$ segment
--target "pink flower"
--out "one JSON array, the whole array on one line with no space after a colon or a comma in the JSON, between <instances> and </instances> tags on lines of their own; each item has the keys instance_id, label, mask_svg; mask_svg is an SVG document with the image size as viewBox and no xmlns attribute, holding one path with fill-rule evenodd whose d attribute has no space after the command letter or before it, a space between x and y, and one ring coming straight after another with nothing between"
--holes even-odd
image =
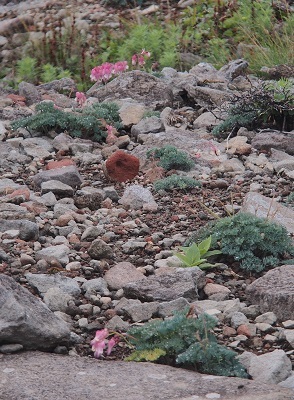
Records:
<instances>
[{"instance_id":1,"label":"pink flower","mask_svg":"<svg viewBox=\"0 0 294 400\"><path fill-rule=\"evenodd\" d=\"M78 104L78 105L82 107L86 101L87 99L84 93L82 92L76 92L76 95L75 100Z\"/></svg>"},{"instance_id":2,"label":"pink flower","mask_svg":"<svg viewBox=\"0 0 294 400\"><path fill-rule=\"evenodd\" d=\"M132 57L132 64L133 66L137 65L141 67L145 64L145 59L150 57L150 52L146 51L144 50L146 49L142 49L141 53L139 54L134 54Z\"/></svg>"},{"instance_id":3,"label":"pink flower","mask_svg":"<svg viewBox=\"0 0 294 400\"><path fill-rule=\"evenodd\" d=\"M120 341L120 337L118 336L114 336L109 340L108 344L107 353L107 355L110 355L114 346Z\"/></svg>"},{"instance_id":4,"label":"pink flower","mask_svg":"<svg viewBox=\"0 0 294 400\"><path fill-rule=\"evenodd\" d=\"M117 139L117 138L114 133L115 128L114 127L110 125L106 125L107 133L106 143L110 144L115 142Z\"/></svg>"},{"instance_id":5,"label":"pink flower","mask_svg":"<svg viewBox=\"0 0 294 400\"><path fill-rule=\"evenodd\" d=\"M141 54L142 55L148 57L146 58L150 58L151 54L150 52L146 51L144 50L146 49L142 49Z\"/></svg>"},{"instance_id":6,"label":"pink flower","mask_svg":"<svg viewBox=\"0 0 294 400\"><path fill-rule=\"evenodd\" d=\"M125 71L129 68L127 61L119 61L114 64L113 69L114 74L119 74Z\"/></svg>"},{"instance_id":7,"label":"pink flower","mask_svg":"<svg viewBox=\"0 0 294 400\"><path fill-rule=\"evenodd\" d=\"M104 348L106 347L106 343L105 340L109 334L108 328L107 330L106 328L101 330L96 331L96 333L95 337L90 343L92 347L92 351L94 352L94 356L95 358L99 358L103 353Z\"/></svg>"}]
</instances>

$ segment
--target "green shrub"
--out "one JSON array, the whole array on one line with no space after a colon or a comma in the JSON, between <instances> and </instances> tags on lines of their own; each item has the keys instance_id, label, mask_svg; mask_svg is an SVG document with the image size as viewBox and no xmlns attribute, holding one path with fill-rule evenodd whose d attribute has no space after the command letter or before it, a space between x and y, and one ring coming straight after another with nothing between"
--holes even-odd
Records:
<instances>
[{"instance_id":1,"label":"green shrub","mask_svg":"<svg viewBox=\"0 0 294 400\"><path fill-rule=\"evenodd\" d=\"M194 166L194 162L189 158L188 154L182 151L177 150L174 146L167 145L162 148L155 148L147 151L147 158L152 159L158 159L159 163L158 164L166 170L176 169L179 170L188 171Z\"/></svg>"},{"instance_id":2,"label":"green shrub","mask_svg":"<svg viewBox=\"0 0 294 400\"><path fill-rule=\"evenodd\" d=\"M157 181L153 183L155 191L165 190L169 191L175 189L184 190L202 186L200 182L192 178L188 177L183 177L176 174L173 174L163 179Z\"/></svg>"},{"instance_id":3,"label":"green shrub","mask_svg":"<svg viewBox=\"0 0 294 400\"><path fill-rule=\"evenodd\" d=\"M154 116L159 118L160 116L160 111L156 111L150 110L149 111L145 111L143 115L143 118L148 118Z\"/></svg>"},{"instance_id":4,"label":"green shrub","mask_svg":"<svg viewBox=\"0 0 294 400\"><path fill-rule=\"evenodd\" d=\"M106 123L113 126L117 129L121 127L118 111L118 106L114 103L97 103L90 107L75 112L65 112L55 107L53 102L42 102L36 106L36 114L16 121L11 124L13 130L15 130L21 127L28 129L30 131L37 131L47 133L52 129L58 133L65 131L67 131L71 136L85 138L100 142L103 141L106 136L105 129L101 120L104 119Z\"/></svg>"},{"instance_id":5,"label":"green shrub","mask_svg":"<svg viewBox=\"0 0 294 400\"><path fill-rule=\"evenodd\" d=\"M294 254L294 247L290 238L287 233L286 229L282 226L263 218L259 218L250 214L240 212L233 216L220 219L209 224L197 233L193 234L188 240L188 244L192 242L197 242L210 235L212 236L212 242L211 247L214 249L220 249L224 256L229 256L239 263L241 268L247 271L256 272L260 272L267 268L276 267L281 261L286 254L290 255Z\"/></svg>"},{"instance_id":6,"label":"green shrub","mask_svg":"<svg viewBox=\"0 0 294 400\"><path fill-rule=\"evenodd\" d=\"M178 364L184 367L192 367L197 371L209 374L247 378L248 376L244 368L236 358L236 353L218 344L214 335L211 331L217 324L216 319L206 314L199 315L199 318L194 318L187 314L188 309L183 311L175 313L173 318L162 321L155 321L144 324L143 326L131 328L128 332L128 337L131 343L135 346L136 350L127 360L132 361L143 361L145 360L174 365Z\"/></svg>"},{"instance_id":7,"label":"green shrub","mask_svg":"<svg viewBox=\"0 0 294 400\"><path fill-rule=\"evenodd\" d=\"M276 129L289 131L294 129L294 97L293 84L290 80L284 79L277 81L270 81L262 83L259 87L253 89L241 96L236 96L230 103L226 120L214 128L212 132L217 136L221 136L226 132L243 127L250 129L258 127L271 127Z\"/></svg>"}]
</instances>

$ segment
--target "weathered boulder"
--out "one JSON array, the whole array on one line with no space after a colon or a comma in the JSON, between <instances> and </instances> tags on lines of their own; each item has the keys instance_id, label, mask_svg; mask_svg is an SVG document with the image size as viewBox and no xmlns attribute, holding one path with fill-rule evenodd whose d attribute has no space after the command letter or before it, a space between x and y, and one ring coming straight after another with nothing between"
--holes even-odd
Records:
<instances>
[{"instance_id":1,"label":"weathered boulder","mask_svg":"<svg viewBox=\"0 0 294 400\"><path fill-rule=\"evenodd\" d=\"M210 399L233 400L293 400L293 390L250 380L229 377L205 375L192 371L153 363L113 361L101 361L83 357L67 357L58 355L35 352L27 352L16 355L4 355L1 360L0 378L1 400L21 399L25 400L38 399L51 400L62 399L79 400L83 398L88 400L102 398L106 400L119 400L123 399L134 400L168 400L191 399L204 400Z\"/></svg>"},{"instance_id":2,"label":"weathered boulder","mask_svg":"<svg viewBox=\"0 0 294 400\"><path fill-rule=\"evenodd\" d=\"M259 305L262 312L273 311L276 315L278 319L282 321L290 319L294 319L294 265L285 265L269 271L266 274L249 285L246 290L251 302Z\"/></svg>"},{"instance_id":3,"label":"weathered boulder","mask_svg":"<svg viewBox=\"0 0 294 400\"><path fill-rule=\"evenodd\" d=\"M255 192L248 192L244 198L242 207L241 211L250 213L258 217L262 218L266 218L274 222L284 226L289 233L294 233L294 211L290 208L282 205L272 198L267 197Z\"/></svg>"},{"instance_id":4,"label":"weathered boulder","mask_svg":"<svg viewBox=\"0 0 294 400\"><path fill-rule=\"evenodd\" d=\"M45 182L51 180L57 180L61 182L69 185L72 187L79 187L82 182L82 178L77 168L73 165L63 167L50 170L45 170L38 173L33 177L33 181L35 185L40 187L42 182Z\"/></svg>"},{"instance_id":5,"label":"weathered boulder","mask_svg":"<svg viewBox=\"0 0 294 400\"><path fill-rule=\"evenodd\" d=\"M203 288L205 281L205 274L197 267L187 269L183 269L167 274L156 276L152 276L145 279L130 283L129 283L123 287L125 295L131 298L136 298L142 301L170 301L182 297L190 301L194 301L198 299L198 288Z\"/></svg>"},{"instance_id":6,"label":"weathered boulder","mask_svg":"<svg viewBox=\"0 0 294 400\"><path fill-rule=\"evenodd\" d=\"M0 277L0 343L15 343L22 344L25 349L53 350L59 344L68 342L70 334L69 328L62 320L54 315L46 306L43 302L34 296L27 290L21 286L8 276L1 274Z\"/></svg>"},{"instance_id":7,"label":"weathered boulder","mask_svg":"<svg viewBox=\"0 0 294 400\"><path fill-rule=\"evenodd\" d=\"M268 132L263 132L256 134L256 135L252 142L252 147L258 150L264 150L269 152L272 148L284 151L290 155L294 155L294 131L290 132L286 135L281 133L277 133L276 131L266 131Z\"/></svg>"},{"instance_id":8,"label":"weathered boulder","mask_svg":"<svg viewBox=\"0 0 294 400\"><path fill-rule=\"evenodd\" d=\"M106 100L114 100L130 98L151 107L155 109L161 109L168 106L172 106L173 100L173 95L171 87L158 78L142 71L135 70L133 71L124 73L102 87L99 83L94 84L87 92L87 96L97 97L100 102Z\"/></svg>"}]
</instances>

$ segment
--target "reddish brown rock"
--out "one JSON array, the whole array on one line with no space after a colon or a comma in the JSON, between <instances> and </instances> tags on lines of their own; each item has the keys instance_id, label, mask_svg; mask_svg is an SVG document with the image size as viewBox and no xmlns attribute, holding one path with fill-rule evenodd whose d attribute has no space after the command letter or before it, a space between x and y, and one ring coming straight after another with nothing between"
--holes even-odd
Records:
<instances>
[{"instance_id":1,"label":"reddish brown rock","mask_svg":"<svg viewBox=\"0 0 294 400\"><path fill-rule=\"evenodd\" d=\"M24 199L22 200L28 201L30 198L30 192L28 188L20 188L15 190L7 196L11 199L18 197L22 197Z\"/></svg>"},{"instance_id":2,"label":"reddish brown rock","mask_svg":"<svg viewBox=\"0 0 294 400\"><path fill-rule=\"evenodd\" d=\"M50 170L58 168L65 167L63 166L75 165L75 162L71 159L66 158L59 161L50 161L46 166L46 170Z\"/></svg>"},{"instance_id":3,"label":"reddish brown rock","mask_svg":"<svg viewBox=\"0 0 294 400\"><path fill-rule=\"evenodd\" d=\"M121 150L118 150L109 157L105 164L107 174L110 179L119 182L124 182L133 179L138 174L139 170L140 162L138 158L125 152Z\"/></svg>"}]
</instances>

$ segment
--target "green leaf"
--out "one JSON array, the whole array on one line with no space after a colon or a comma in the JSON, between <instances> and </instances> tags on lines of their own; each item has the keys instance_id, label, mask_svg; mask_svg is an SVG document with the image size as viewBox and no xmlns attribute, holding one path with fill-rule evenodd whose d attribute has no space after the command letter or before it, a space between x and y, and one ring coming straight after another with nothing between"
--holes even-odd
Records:
<instances>
[{"instance_id":1,"label":"green leaf","mask_svg":"<svg viewBox=\"0 0 294 400\"><path fill-rule=\"evenodd\" d=\"M202 256L207 253L207 252L209 249L211 245L211 236L209 236L209 237L201 242L198 246L199 252L200 250L200 255Z\"/></svg>"}]
</instances>

